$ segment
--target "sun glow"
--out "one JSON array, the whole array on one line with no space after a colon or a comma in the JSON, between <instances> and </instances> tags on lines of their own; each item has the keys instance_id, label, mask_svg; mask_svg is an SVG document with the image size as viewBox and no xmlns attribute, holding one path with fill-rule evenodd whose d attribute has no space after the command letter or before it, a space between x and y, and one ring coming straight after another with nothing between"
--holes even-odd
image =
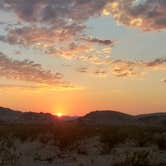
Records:
<instances>
[{"instance_id":1,"label":"sun glow","mask_svg":"<svg viewBox=\"0 0 166 166\"><path fill-rule=\"evenodd\" d=\"M62 117L63 115L63 114L59 112L56 114L58 117Z\"/></svg>"}]
</instances>

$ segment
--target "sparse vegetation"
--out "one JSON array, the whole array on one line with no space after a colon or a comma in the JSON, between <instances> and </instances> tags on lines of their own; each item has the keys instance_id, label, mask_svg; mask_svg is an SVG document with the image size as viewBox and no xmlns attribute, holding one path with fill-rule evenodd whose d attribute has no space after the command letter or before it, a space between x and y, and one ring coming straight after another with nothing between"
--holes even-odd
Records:
<instances>
[{"instance_id":1,"label":"sparse vegetation","mask_svg":"<svg viewBox=\"0 0 166 166\"><path fill-rule=\"evenodd\" d=\"M5 140L1 140L0 145L0 166L19 166L18 162L17 161L19 157L17 153L16 154L16 149L14 145L13 146L13 141L9 139L6 138Z\"/></svg>"},{"instance_id":2,"label":"sparse vegetation","mask_svg":"<svg viewBox=\"0 0 166 166\"><path fill-rule=\"evenodd\" d=\"M123 160L124 161L118 162L120 163L116 163L112 166L153 166L150 163L150 152L146 151L140 151L136 152L132 152L125 154L125 156Z\"/></svg>"},{"instance_id":3,"label":"sparse vegetation","mask_svg":"<svg viewBox=\"0 0 166 166\"><path fill-rule=\"evenodd\" d=\"M158 149L156 153L163 150L165 154L166 146L165 142L166 138L166 130L165 128L138 126L95 126L85 125L78 123L58 123L54 125L24 125L19 124L15 125L0 125L0 139L4 144L1 145L0 154L1 161L0 165L3 166L6 161L10 162L10 166L14 166L18 165L19 157L21 157L16 150L16 146L13 140L18 140L22 144L37 142L42 146L45 147L49 146L55 149L54 156L48 154L43 157L38 153L32 153L34 162L45 162L49 164L54 163L57 159L61 160L65 160L66 156L71 156L71 161L76 162L81 162L78 160L73 160L73 158L77 158L77 154L79 156L89 157L89 151L91 147L88 143L82 140L86 140L97 137L98 138L98 146L99 146L97 155L101 155L104 157L108 155L113 156L117 155L115 152L118 148L122 150L124 145L130 148L131 153L122 153L122 155L125 155L121 161L122 162L116 162L114 166L151 166L149 162L149 152L144 149L151 149L152 146ZM89 158L89 162L91 165L95 165L95 158ZM138 148L143 151L137 152L133 151ZM59 152L56 152L57 147L59 148ZM127 144L128 142L132 142L132 144ZM154 160L153 156L151 160ZM82 144L80 147L80 142ZM90 153L94 155L96 154ZM26 154L22 154L23 156ZM74 156L71 155L75 154Z\"/></svg>"}]
</instances>

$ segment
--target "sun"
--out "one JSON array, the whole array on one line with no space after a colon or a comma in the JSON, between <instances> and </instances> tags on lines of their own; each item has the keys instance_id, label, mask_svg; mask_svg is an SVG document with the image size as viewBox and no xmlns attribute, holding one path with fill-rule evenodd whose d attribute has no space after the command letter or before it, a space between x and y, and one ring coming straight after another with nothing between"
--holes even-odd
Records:
<instances>
[{"instance_id":1,"label":"sun","mask_svg":"<svg viewBox=\"0 0 166 166\"><path fill-rule=\"evenodd\" d=\"M62 117L63 115L63 114L59 112L56 114L58 117Z\"/></svg>"},{"instance_id":2,"label":"sun","mask_svg":"<svg viewBox=\"0 0 166 166\"><path fill-rule=\"evenodd\" d=\"M60 117L64 116L64 114L65 112L63 107L61 106L58 106L54 107L53 111L52 111L54 115L60 118Z\"/></svg>"}]
</instances>

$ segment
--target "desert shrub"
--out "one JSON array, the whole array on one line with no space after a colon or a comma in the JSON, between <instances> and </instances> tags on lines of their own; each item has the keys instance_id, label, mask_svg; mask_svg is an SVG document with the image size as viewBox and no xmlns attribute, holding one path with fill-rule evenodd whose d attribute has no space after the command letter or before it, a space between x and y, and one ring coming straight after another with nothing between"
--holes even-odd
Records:
<instances>
[{"instance_id":1,"label":"desert shrub","mask_svg":"<svg viewBox=\"0 0 166 166\"><path fill-rule=\"evenodd\" d=\"M126 142L125 141L129 140L134 143L132 144L138 147L144 147L153 145L157 145L160 149L161 148L165 149L166 145L166 134L164 137L164 134L161 136L161 133L165 133L166 133L166 129L165 128L150 126L114 126L108 127L104 126L106 127L101 127L99 130L100 140L103 145L102 152L103 153L108 153L110 152L112 148L116 147L118 144L122 144ZM155 138L153 138L156 133L161 137L158 137L154 139Z\"/></svg>"},{"instance_id":2,"label":"desert shrub","mask_svg":"<svg viewBox=\"0 0 166 166\"><path fill-rule=\"evenodd\" d=\"M143 126L138 127L140 128L137 127L135 131L129 134L129 138L135 142L136 146L140 147L144 147L153 145L157 145L160 141L162 138L162 140L165 138L157 137L157 138L153 136L157 135L160 135L166 130L161 128L148 126L147 127Z\"/></svg>"},{"instance_id":3,"label":"desert shrub","mask_svg":"<svg viewBox=\"0 0 166 166\"><path fill-rule=\"evenodd\" d=\"M15 126L13 133L13 137L14 137L22 141L22 142L27 141L32 141L36 139L37 139L38 135L43 131L44 131L44 127L42 130L42 128L38 126L25 125L23 126Z\"/></svg>"},{"instance_id":4,"label":"desert shrub","mask_svg":"<svg viewBox=\"0 0 166 166\"><path fill-rule=\"evenodd\" d=\"M42 158L44 157L42 157L38 154L36 154L33 159L36 161L45 162L49 163L47 164L52 164L53 160L54 162L54 157L49 156L47 157Z\"/></svg>"},{"instance_id":5,"label":"desert shrub","mask_svg":"<svg viewBox=\"0 0 166 166\"><path fill-rule=\"evenodd\" d=\"M158 128L139 126L94 126L76 123L57 123L55 124L18 124L0 125L0 140L4 138L14 138L18 139L22 141L32 141L37 140L45 144L50 142L54 145L58 146L63 149L73 150L70 148L77 148L77 144L81 139L85 139L89 137L99 136L101 142L103 146L102 149L102 153L109 153L116 145L124 143L126 139L133 140L137 146L141 147L146 146L150 144L156 144L160 148L166 148L165 141L165 137L162 136L153 138L154 132L160 135L165 132L165 128Z\"/></svg>"},{"instance_id":6,"label":"desert shrub","mask_svg":"<svg viewBox=\"0 0 166 166\"><path fill-rule=\"evenodd\" d=\"M88 138L88 136L89 136L94 132L90 132L91 130L91 129L81 126L73 125L75 126L61 126L61 128L59 128L55 136L56 145L58 145L62 151L63 150L64 150L68 148L68 150L74 146L72 145L77 145L77 142L82 139Z\"/></svg>"},{"instance_id":7,"label":"desert shrub","mask_svg":"<svg viewBox=\"0 0 166 166\"><path fill-rule=\"evenodd\" d=\"M145 132L145 131L141 131L139 132L134 136L133 137L133 138L135 142L138 147L143 147L148 145L149 143L150 145L151 139L151 134Z\"/></svg>"},{"instance_id":8,"label":"desert shrub","mask_svg":"<svg viewBox=\"0 0 166 166\"><path fill-rule=\"evenodd\" d=\"M86 138L92 136L90 135L94 135L94 131L96 131L91 127L73 123L66 123L68 124L62 123L49 125L45 124L20 124L4 125L0 126L0 140L2 137L2 139L6 137L14 138L22 141L23 142L28 141L32 141L36 140L41 142L44 144L46 144L50 142L50 141L53 142L54 145L58 146L62 149L68 148L71 145L77 142L78 140Z\"/></svg>"},{"instance_id":9,"label":"desert shrub","mask_svg":"<svg viewBox=\"0 0 166 166\"><path fill-rule=\"evenodd\" d=\"M153 139L152 137L153 144L157 145L159 149L164 150L166 150L166 133L156 133L158 134L154 134Z\"/></svg>"},{"instance_id":10,"label":"desert shrub","mask_svg":"<svg viewBox=\"0 0 166 166\"><path fill-rule=\"evenodd\" d=\"M77 153L81 155L88 155L88 154L87 150L82 148L78 148Z\"/></svg>"},{"instance_id":11,"label":"desert shrub","mask_svg":"<svg viewBox=\"0 0 166 166\"><path fill-rule=\"evenodd\" d=\"M13 142L9 139L6 139L0 142L0 166L19 166L19 165L18 161L19 157L15 150L16 150L14 144L13 146Z\"/></svg>"},{"instance_id":12,"label":"desert shrub","mask_svg":"<svg viewBox=\"0 0 166 166\"><path fill-rule=\"evenodd\" d=\"M120 162L114 163L114 165L112 166L151 166L149 156L150 156L150 152L146 151L141 151L137 152L127 153L124 159L125 160L123 160Z\"/></svg>"},{"instance_id":13,"label":"desert shrub","mask_svg":"<svg viewBox=\"0 0 166 166\"><path fill-rule=\"evenodd\" d=\"M102 150L101 153L106 154L104 153L109 153L115 146L124 142L125 142L126 138L127 140L128 134L119 128L114 127L108 130L105 130L102 134L101 132L100 139L100 143L101 141L103 148L102 146Z\"/></svg>"}]
</instances>

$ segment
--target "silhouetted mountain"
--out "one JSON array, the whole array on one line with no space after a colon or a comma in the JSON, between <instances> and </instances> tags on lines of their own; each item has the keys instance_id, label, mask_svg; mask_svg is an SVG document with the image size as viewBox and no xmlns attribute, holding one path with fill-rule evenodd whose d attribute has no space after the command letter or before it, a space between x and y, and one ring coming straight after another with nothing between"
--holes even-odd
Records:
<instances>
[{"instance_id":1,"label":"silhouetted mountain","mask_svg":"<svg viewBox=\"0 0 166 166\"><path fill-rule=\"evenodd\" d=\"M86 115L82 117L70 116L63 116L60 118L49 113L24 112L18 111L17 111L7 108L0 107L0 123L24 123L29 124L27 123L38 124L44 124L60 122L67 121L74 122L78 122L87 124L108 125L162 125L166 124L166 113L159 113L145 114L134 116L127 114L119 112L106 110L100 111L91 112Z\"/></svg>"},{"instance_id":2,"label":"silhouetted mountain","mask_svg":"<svg viewBox=\"0 0 166 166\"><path fill-rule=\"evenodd\" d=\"M145 114L134 116L127 114L119 112L114 111L110 111L108 110L106 111L99 111L91 112L86 115L83 117L79 118L79 121L83 123L90 124L108 125L144 125L161 125L166 124L166 113L161 113Z\"/></svg>"},{"instance_id":3,"label":"silhouetted mountain","mask_svg":"<svg viewBox=\"0 0 166 166\"><path fill-rule=\"evenodd\" d=\"M79 116L62 116L60 119L63 121L71 121L75 120L79 118Z\"/></svg>"},{"instance_id":4,"label":"silhouetted mountain","mask_svg":"<svg viewBox=\"0 0 166 166\"><path fill-rule=\"evenodd\" d=\"M55 123L57 119L57 117L52 115L48 113L42 113L26 112L16 111L11 109L0 107L0 122L3 123Z\"/></svg>"},{"instance_id":5,"label":"silhouetted mountain","mask_svg":"<svg viewBox=\"0 0 166 166\"><path fill-rule=\"evenodd\" d=\"M112 111L104 110L106 111L99 111L91 112L84 116L85 117L80 118L80 122L81 121L85 123L93 124L108 125L118 125L127 124L131 124L135 123L135 121L132 115L129 115L124 113Z\"/></svg>"},{"instance_id":6,"label":"silhouetted mountain","mask_svg":"<svg viewBox=\"0 0 166 166\"><path fill-rule=\"evenodd\" d=\"M144 114L135 116L136 119L146 124L159 125L161 124L166 125L166 113L152 113L150 114Z\"/></svg>"}]
</instances>

